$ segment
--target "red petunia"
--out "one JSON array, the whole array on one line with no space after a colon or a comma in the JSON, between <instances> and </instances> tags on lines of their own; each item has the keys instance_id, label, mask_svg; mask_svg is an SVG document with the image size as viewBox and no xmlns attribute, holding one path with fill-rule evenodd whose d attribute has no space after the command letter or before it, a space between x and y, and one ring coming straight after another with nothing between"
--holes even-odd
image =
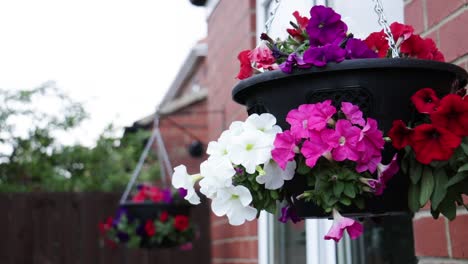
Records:
<instances>
[{"instance_id":1,"label":"red petunia","mask_svg":"<svg viewBox=\"0 0 468 264\"><path fill-rule=\"evenodd\" d=\"M169 216L167 211L164 211L160 214L159 219L161 222L166 222L168 218L168 216Z\"/></svg>"},{"instance_id":2,"label":"red petunia","mask_svg":"<svg viewBox=\"0 0 468 264\"><path fill-rule=\"evenodd\" d=\"M403 24L396 22L395 22L390 25L390 29L394 38L395 42L397 42L399 38L403 38L405 40L409 39L413 34L414 30L414 29L412 26Z\"/></svg>"},{"instance_id":3,"label":"red petunia","mask_svg":"<svg viewBox=\"0 0 468 264\"><path fill-rule=\"evenodd\" d=\"M307 26L309 22L309 19L310 18L301 16L299 12L298 11L294 11L296 12L293 12L293 15L296 19L298 25L301 29L305 29Z\"/></svg>"},{"instance_id":4,"label":"red petunia","mask_svg":"<svg viewBox=\"0 0 468 264\"><path fill-rule=\"evenodd\" d=\"M418 90L411 98L411 100L415 106L417 110L421 113L429 114L435 111L437 107L438 107L440 103L440 99L437 96L434 90L430 88L425 88Z\"/></svg>"},{"instance_id":5,"label":"red petunia","mask_svg":"<svg viewBox=\"0 0 468 264\"><path fill-rule=\"evenodd\" d=\"M105 235L105 233L112 228L113 220L113 218L112 217L108 217L105 222L100 222L98 226L101 235Z\"/></svg>"},{"instance_id":6,"label":"red petunia","mask_svg":"<svg viewBox=\"0 0 468 264\"><path fill-rule=\"evenodd\" d=\"M287 29L287 31L291 36L299 41L304 41L304 38L303 33L307 26L309 22L309 18L301 16L298 11L294 11L293 15L296 19L297 25L299 28L291 28Z\"/></svg>"},{"instance_id":7,"label":"red petunia","mask_svg":"<svg viewBox=\"0 0 468 264\"><path fill-rule=\"evenodd\" d=\"M443 54L438 50L435 43L432 39L428 38L425 39L418 35L412 35L409 39L402 43L400 50L403 53L408 55L409 57L413 57L421 59L440 61L445 61Z\"/></svg>"},{"instance_id":8,"label":"red petunia","mask_svg":"<svg viewBox=\"0 0 468 264\"><path fill-rule=\"evenodd\" d=\"M449 130L455 134L459 136L468 136L468 101L462 99L459 95L454 94L450 94L442 98L439 106L436 111L431 114L431 120L434 125L445 128Z\"/></svg>"},{"instance_id":9,"label":"red petunia","mask_svg":"<svg viewBox=\"0 0 468 264\"><path fill-rule=\"evenodd\" d=\"M174 219L174 225L175 229L181 232L182 232L188 229L189 225L189 219L187 216L183 215L176 215Z\"/></svg>"},{"instance_id":10,"label":"red petunia","mask_svg":"<svg viewBox=\"0 0 468 264\"><path fill-rule=\"evenodd\" d=\"M367 45L369 48L378 53L378 56L382 58L386 57L388 52L389 47L388 42L383 31L379 31L381 32L375 32L370 34L364 41Z\"/></svg>"},{"instance_id":11,"label":"red petunia","mask_svg":"<svg viewBox=\"0 0 468 264\"><path fill-rule=\"evenodd\" d=\"M401 120L395 120L394 122L393 120L393 125L388 134L392 141L392 145L397 149L401 149L405 147L411 143L411 138L414 131L414 130L408 128L405 123Z\"/></svg>"},{"instance_id":12,"label":"red petunia","mask_svg":"<svg viewBox=\"0 0 468 264\"><path fill-rule=\"evenodd\" d=\"M250 50L244 50L239 53L237 58L239 59L240 63L240 70L237 76L238 79L242 80L252 76L253 72L253 70L250 59Z\"/></svg>"},{"instance_id":13,"label":"red petunia","mask_svg":"<svg viewBox=\"0 0 468 264\"><path fill-rule=\"evenodd\" d=\"M461 138L444 128L435 126L432 124L421 124L415 128L412 137L411 145L416 155L416 159L423 164L429 164L435 160L442 161L450 159L454 151L461 143Z\"/></svg>"},{"instance_id":14,"label":"red petunia","mask_svg":"<svg viewBox=\"0 0 468 264\"><path fill-rule=\"evenodd\" d=\"M156 232L156 228L154 224L151 220L147 220L144 227L146 234L150 237L154 236Z\"/></svg>"}]
</instances>

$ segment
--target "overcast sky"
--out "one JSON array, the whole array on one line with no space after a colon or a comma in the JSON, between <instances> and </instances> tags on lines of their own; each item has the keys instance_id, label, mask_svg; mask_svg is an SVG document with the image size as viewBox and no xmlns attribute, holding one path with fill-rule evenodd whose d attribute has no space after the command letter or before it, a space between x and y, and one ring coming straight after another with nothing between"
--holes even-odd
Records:
<instances>
[{"instance_id":1,"label":"overcast sky","mask_svg":"<svg viewBox=\"0 0 468 264\"><path fill-rule=\"evenodd\" d=\"M13 1L0 1L0 89L29 89L35 87L48 80L55 80L58 87L70 93L72 97L85 102L86 109L91 113L91 120L86 123L77 131L63 140L69 143L77 140L90 145L106 124L113 122L120 126L130 125L135 121L152 113L173 80L180 66L194 44L206 35L206 14L204 9L195 7L187 0L82 0L78 1L64 0L15 0Z\"/></svg>"}]
</instances>

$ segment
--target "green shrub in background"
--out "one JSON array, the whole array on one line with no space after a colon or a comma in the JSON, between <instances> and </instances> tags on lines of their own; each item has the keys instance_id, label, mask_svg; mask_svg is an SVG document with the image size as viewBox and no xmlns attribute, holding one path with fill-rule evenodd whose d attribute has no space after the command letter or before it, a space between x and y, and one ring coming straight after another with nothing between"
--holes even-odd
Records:
<instances>
[{"instance_id":1,"label":"green shrub in background","mask_svg":"<svg viewBox=\"0 0 468 264\"><path fill-rule=\"evenodd\" d=\"M110 124L100 136L93 148L80 145L65 146L56 139L55 135L68 132L72 129L76 129L88 116L83 106L56 88L53 82L47 82L38 88L31 90L9 91L0 89L0 191L4 192L13 191L121 191L128 181L142 151L146 140L149 136L149 132L144 131L128 134L121 138L115 136L116 129ZM150 155L147 160L140 179L147 181L154 181L159 176L159 169L154 155ZM52 113L37 109L37 102L45 101L57 104L58 110ZM26 135L18 136L17 123L19 119L24 124L28 124Z\"/></svg>"}]
</instances>

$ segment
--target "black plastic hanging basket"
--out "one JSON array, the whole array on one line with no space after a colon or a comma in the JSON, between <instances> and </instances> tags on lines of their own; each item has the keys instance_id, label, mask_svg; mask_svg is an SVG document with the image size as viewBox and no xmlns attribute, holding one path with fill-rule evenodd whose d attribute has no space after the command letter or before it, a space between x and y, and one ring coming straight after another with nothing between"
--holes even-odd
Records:
<instances>
[{"instance_id":1,"label":"black plastic hanging basket","mask_svg":"<svg viewBox=\"0 0 468 264\"><path fill-rule=\"evenodd\" d=\"M285 129L290 128L286 121L286 116L288 112L302 104L313 103L331 99L336 107L344 101L359 105L365 116L378 120L380 129L387 133L391 127L393 120L399 119L406 120L412 120L414 113L409 98L419 89L427 87L433 88L440 97L467 85L468 75L464 69L452 64L433 61L400 58L398 59L363 59L347 60L340 63L330 63L321 68L313 67L309 69L297 69L290 74L283 73L279 70L263 73L241 81L233 88L232 95L234 101L246 106L248 114L259 113L272 113L277 119L278 125ZM372 216L394 214L408 211L407 198L409 179L401 174L397 174L390 181L383 195L370 198L365 201L365 210L349 207L341 213L350 216ZM300 175L296 175L293 180L286 182L285 189L293 198L293 202L300 217L307 218L315 218L330 217L322 209L312 203L296 199L297 195L303 193L306 185L306 179ZM383 160L390 160L392 153L384 153Z\"/></svg>"}]
</instances>

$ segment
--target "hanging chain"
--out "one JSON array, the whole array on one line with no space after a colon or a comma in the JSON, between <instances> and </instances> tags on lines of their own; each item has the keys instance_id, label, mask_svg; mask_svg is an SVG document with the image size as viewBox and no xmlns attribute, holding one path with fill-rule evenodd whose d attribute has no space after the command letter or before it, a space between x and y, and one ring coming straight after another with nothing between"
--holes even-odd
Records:
<instances>
[{"instance_id":1,"label":"hanging chain","mask_svg":"<svg viewBox=\"0 0 468 264\"><path fill-rule=\"evenodd\" d=\"M280 0L272 0L270 3L274 2L274 5L272 9L269 14L269 17L265 24L265 33L267 33L268 34L271 27L271 25L275 18L280 5Z\"/></svg>"},{"instance_id":2,"label":"hanging chain","mask_svg":"<svg viewBox=\"0 0 468 264\"><path fill-rule=\"evenodd\" d=\"M387 38L389 46L391 50L392 54L392 58L399 58L399 55L393 35L391 32L388 22L384 13L383 6L381 0L372 0L375 4L374 10L375 12L378 16L379 17L378 22L381 27L382 27L385 34Z\"/></svg>"}]
</instances>

